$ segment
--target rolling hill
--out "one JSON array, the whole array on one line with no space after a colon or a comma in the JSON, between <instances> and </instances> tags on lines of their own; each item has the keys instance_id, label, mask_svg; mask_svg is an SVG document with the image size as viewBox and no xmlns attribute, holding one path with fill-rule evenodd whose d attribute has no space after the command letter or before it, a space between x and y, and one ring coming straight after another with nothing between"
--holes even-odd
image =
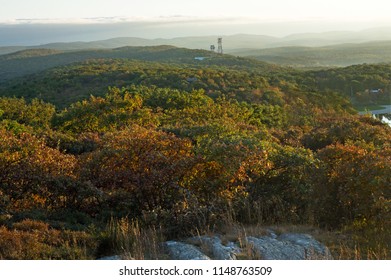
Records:
<instances>
[{"instance_id":1,"label":"rolling hill","mask_svg":"<svg viewBox=\"0 0 391 280\"><path fill-rule=\"evenodd\" d=\"M343 44L319 47L307 47L295 46L261 49L245 49L233 51L232 54L254 58L259 60L282 65L297 67L342 67L356 64L371 63L378 63L391 62L391 41L378 41L374 42L355 44Z\"/></svg>"},{"instance_id":2,"label":"rolling hill","mask_svg":"<svg viewBox=\"0 0 391 280\"><path fill-rule=\"evenodd\" d=\"M10 79L36 73L51 68L85 61L91 59L132 59L150 61L184 64L210 66L228 66L236 68L247 68L257 69L260 71L268 71L278 66L271 66L270 64L251 59L235 57L230 55L220 56L209 51L188 49L165 45L160 46L142 47L124 47L113 49L100 49L73 51L63 51L51 49L34 49L19 51L15 53L0 56L0 83ZM199 57L206 58L201 61L194 58Z\"/></svg>"},{"instance_id":3,"label":"rolling hill","mask_svg":"<svg viewBox=\"0 0 391 280\"><path fill-rule=\"evenodd\" d=\"M319 33L302 33L279 37L263 35L246 34L224 35L223 38L224 51L230 54L233 50L242 49L260 49L280 47L295 46L316 47L352 43L356 44L374 41L384 41L391 40L391 27L385 27L383 28L374 28L357 32L347 31L335 31ZM0 55L27 49L53 49L69 51L88 49L109 49L118 48L126 46L149 46L170 45L183 48L198 49L204 49L209 50L211 44L217 44L217 36L196 36L169 38L162 38L148 39L136 37L117 37L108 39L91 41L80 41L56 42L47 44L33 45L6 45L6 36L4 35L3 41L0 45Z\"/></svg>"},{"instance_id":4,"label":"rolling hill","mask_svg":"<svg viewBox=\"0 0 391 280\"><path fill-rule=\"evenodd\" d=\"M104 94L109 86L123 87L131 84L142 85L153 85L161 87L171 87L183 90L201 89L221 91L225 93L234 92L247 87L248 80L251 88L261 87L265 82L264 78L273 73L278 74L286 72L285 68L252 59L218 54L202 50L194 50L169 46L156 46L152 47L125 47L114 49L109 49L74 51L62 51L47 49L36 49L20 51L12 54L0 56L0 95L23 97L28 99L39 98L52 103L61 108L68 106L72 103L88 98L91 94L98 95Z\"/></svg>"},{"instance_id":5,"label":"rolling hill","mask_svg":"<svg viewBox=\"0 0 391 280\"><path fill-rule=\"evenodd\" d=\"M391 36L387 35L387 29L378 31L378 29L359 32L335 32L300 34L295 34L280 38L268 36L240 34L223 37L223 45L224 53L244 57L250 57L267 62L286 66L299 67L341 67L365 63L382 63L391 61ZM197 37L184 37L168 39L147 39L132 37L125 37L89 42L61 42L35 46L16 46L0 47L0 73L3 79L7 79L8 74L3 69L10 65L4 66L5 59L11 65L10 58L28 58L32 60L25 61L29 67L36 67L43 70L41 62L37 61L36 56L56 55L47 60L48 67L58 66L63 64L81 61L85 59L104 58L121 58L163 60L168 61L167 56L170 55L167 48L187 48L186 54L190 54L190 49L194 51L193 56L210 56L209 48L211 44L216 44L217 36L201 36ZM159 58L155 55L149 59L150 51L160 51ZM19 72L11 67L10 71L15 74ZM178 61L174 56L169 62Z\"/></svg>"}]
</instances>

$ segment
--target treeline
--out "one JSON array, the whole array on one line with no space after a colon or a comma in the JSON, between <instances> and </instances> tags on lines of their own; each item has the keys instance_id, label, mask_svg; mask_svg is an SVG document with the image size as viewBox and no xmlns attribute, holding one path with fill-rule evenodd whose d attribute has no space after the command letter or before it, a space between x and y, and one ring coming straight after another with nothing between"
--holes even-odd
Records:
<instances>
[{"instance_id":1,"label":"treeline","mask_svg":"<svg viewBox=\"0 0 391 280\"><path fill-rule=\"evenodd\" d=\"M366 105L375 104L390 104L391 100L391 64L364 64L362 65L355 65L344 68L339 68L326 70L322 70L306 72L305 76L299 83L313 89L316 89L322 91L331 91L338 92L351 99L353 103ZM381 92L371 93L371 90L379 90Z\"/></svg>"},{"instance_id":2,"label":"treeline","mask_svg":"<svg viewBox=\"0 0 391 280\"><path fill-rule=\"evenodd\" d=\"M391 45L389 41L376 41L378 42L373 42L357 44L345 44L317 47L304 47L298 46L282 47L262 49L247 49L234 51L234 54L247 57L251 57L261 61L298 68L309 69L335 67L346 67L350 65L355 65L367 63L372 64L390 62L390 54L389 50Z\"/></svg>"},{"instance_id":3,"label":"treeline","mask_svg":"<svg viewBox=\"0 0 391 280\"><path fill-rule=\"evenodd\" d=\"M140 47L124 47L113 49L89 49L74 51L63 51L47 49L41 49L25 50L10 54L0 56L0 83L11 79L28 75L40 72L56 67L60 67L69 65L73 63L81 63L87 60L114 59L127 59L168 63L184 64L203 67L208 66L229 66L236 69L249 70L257 69L261 71L268 71L272 68L277 69L282 69L280 67L263 62L246 58L227 55L221 56L206 50L195 50L164 45L162 46ZM204 61L195 60L194 57L206 57Z\"/></svg>"},{"instance_id":4,"label":"treeline","mask_svg":"<svg viewBox=\"0 0 391 280\"><path fill-rule=\"evenodd\" d=\"M113 86L121 88L130 85L138 85L151 86L189 91L202 89L213 98L224 95L237 100L252 103L268 103L278 105L295 102L300 98L306 103L328 104L332 107L344 107L346 111L351 106L350 102L343 102L341 95L357 106L362 107L380 104L389 104L391 99L390 77L391 69L389 64L369 65L358 65L342 68L312 71L299 71L287 68L276 68L270 65L252 65L247 59L240 62L239 58L214 57L213 59L200 62L191 62L179 59L176 63L158 62L149 62L127 59L94 59L66 66L55 68L35 74L5 81L0 84L0 96L23 97L29 100L37 98L53 104L58 108L62 109L78 101L89 98L91 94L95 96L104 96L108 87Z\"/></svg>"},{"instance_id":5,"label":"treeline","mask_svg":"<svg viewBox=\"0 0 391 280\"><path fill-rule=\"evenodd\" d=\"M150 86L129 86L121 89L113 87L103 96L93 96L56 112L55 106L36 100L28 102L23 99L4 97L0 99L0 195L1 223L9 227L28 218L47 222L54 228L87 230L92 224L96 228L115 217L126 217L139 221L144 226L153 225L162 227L167 238L180 237L205 227L219 229L227 219L243 224L297 223L318 225L331 229L350 227L375 231L383 246L389 245L391 148L390 127L369 117L360 117L346 112L343 98L341 106L334 106L335 99L292 90L288 104L286 95L276 89L268 102L251 102L239 96L211 95L201 89L190 91ZM327 103L312 101L315 95Z\"/></svg>"},{"instance_id":6,"label":"treeline","mask_svg":"<svg viewBox=\"0 0 391 280\"><path fill-rule=\"evenodd\" d=\"M216 65L208 67L204 65L179 64L148 62L124 59L103 59L101 60L91 60L64 67L54 68L47 71L17 79L11 80L0 85L0 95L12 97L23 97L29 100L38 98L53 104L62 109L78 101L89 98L91 94L95 96L103 96L106 92L108 87L115 86L120 88L132 85L154 86L189 91L202 89L211 97L225 96L250 103L263 103L275 105L293 104L299 97L305 104L317 103L320 107L322 103L330 109L343 106L346 111L351 107L350 103L332 92L324 93L312 87L302 85L301 77L288 70L276 69L272 67L256 68L247 71L240 68Z\"/></svg>"}]
</instances>

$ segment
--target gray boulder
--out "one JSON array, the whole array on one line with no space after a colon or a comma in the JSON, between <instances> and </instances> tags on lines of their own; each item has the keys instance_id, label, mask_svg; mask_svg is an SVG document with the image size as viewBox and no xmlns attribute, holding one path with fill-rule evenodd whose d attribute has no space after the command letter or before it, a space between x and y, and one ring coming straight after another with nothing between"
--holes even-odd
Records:
<instances>
[{"instance_id":1,"label":"gray boulder","mask_svg":"<svg viewBox=\"0 0 391 280\"><path fill-rule=\"evenodd\" d=\"M229 242L226 246L223 245L221 240L219 237L215 236L211 237L205 236L200 236L198 237L194 237L189 239L190 242L196 242L198 241L206 246L206 250L210 252L211 252L212 256L213 259L218 260L236 260L236 255L241 251L239 247L234 243L233 242Z\"/></svg>"},{"instance_id":2,"label":"gray boulder","mask_svg":"<svg viewBox=\"0 0 391 280\"><path fill-rule=\"evenodd\" d=\"M298 245L292 244L288 242L284 242L267 236L257 238L255 237L247 237L247 242L252 245L253 251L263 259L268 260L297 260L302 259L305 254L304 248Z\"/></svg>"},{"instance_id":3,"label":"gray boulder","mask_svg":"<svg viewBox=\"0 0 391 280\"><path fill-rule=\"evenodd\" d=\"M123 259L122 257L118 255L113 255L115 256L107 256L99 258L98 260L123 260Z\"/></svg>"},{"instance_id":4,"label":"gray boulder","mask_svg":"<svg viewBox=\"0 0 391 280\"><path fill-rule=\"evenodd\" d=\"M305 234L289 233L285 233L278 237L279 240L289 242L293 244L301 246L304 248L306 255L306 259L333 259L330 250L324 245L318 241L314 239L311 235Z\"/></svg>"},{"instance_id":5,"label":"gray boulder","mask_svg":"<svg viewBox=\"0 0 391 280\"><path fill-rule=\"evenodd\" d=\"M327 247L326 247L316 240L311 236L307 234L287 233L279 236L272 234L271 236L253 237L247 237L247 242L252 246L254 251L263 259L268 260L295 260L318 259L332 259L331 254Z\"/></svg>"},{"instance_id":6,"label":"gray boulder","mask_svg":"<svg viewBox=\"0 0 391 280\"><path fill-rule=\"evenodd\" d=\"M210 258L203 253L197 248L193 245L180 242L172 241L168 241L164 243L166 249L171 258L171 259L178 260L210 260Z\"/></svg>"}]
</instances>

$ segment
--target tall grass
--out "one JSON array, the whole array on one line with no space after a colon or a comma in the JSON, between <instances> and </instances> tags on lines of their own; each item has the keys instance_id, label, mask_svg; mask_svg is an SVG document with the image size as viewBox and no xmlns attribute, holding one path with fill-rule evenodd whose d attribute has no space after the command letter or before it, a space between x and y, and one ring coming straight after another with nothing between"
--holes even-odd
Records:
<instances>
[{"instance_id":1,"label":"tall grass","mask_svg":"<svg viewBox=\"0 0 391 280\"><path fill-rule=\"evenodd\" d=\"M41 221L36 221L27 219L13 224L12 229L5 226L0 226L0 259L15 260L32 260L65 259L69 260L94 259L94 252L98 242L93 236L86 232L80 231L59 230L50 228L48 224Z\"/></svg>"},{"instance_id":2,"label":"tall grass","mask_svg":"<svg viewBox=\"0 0 391 280\"><path fill-rule=\"evenodd\" d=\"M151 226L145 228L141 227L138 220L129 220L126 216L125 218L117 219L112 218L108 224L106 231L107 231L108 236L107 236L114 253L121 255L121 258L142 260L147 259L161 259L163 255L162 245L161 245L164 240L161 229Z\"/></svg>"}]
</instances>

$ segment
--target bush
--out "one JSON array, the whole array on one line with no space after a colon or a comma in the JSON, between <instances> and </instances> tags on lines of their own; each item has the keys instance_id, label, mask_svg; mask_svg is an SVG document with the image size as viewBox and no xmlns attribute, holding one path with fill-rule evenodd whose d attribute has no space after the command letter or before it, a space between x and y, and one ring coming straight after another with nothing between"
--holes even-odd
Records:
<instances>
[{"instance_id":1,"label":"bush","mask_svg":"<svg viewBox=\"0 0 391 280\"><path fill-rule=\"evenodd\" d=\"M318 168L313 170L314 199L313 208L316 220L322 225L328 227L336 228L354 223L359 223L365 220L373 222L377 221L381 224L385 225L385 221L389 221L391 196L389 190L391 183L391 148L379 150L365 144L361 146L350 143L344 145L338 144L327 147L319 151L318 156L321 162Z\"/></svg>"},{"instance_id":2,"label":"bush","mask_svg":"<svg viewBox=\"0 0 391 280\"><path fill-rule=\"evenodd\" d=\"M29 260L64 259L71 260L90 259L94 258L95 249L97 245L96 239L86 232L64 231L49 229L49 225L43 222L30 220L26 220L14 224L12 231L4 226L0 227L0 259L13 260Z\"/></svg>"},{"instance_id":3,"label":"bush","mask_svg":"<svg viewBox=\"0 0 391 280\"><path fill-rule=\"evenodd\" d=\"M192 147L190 141L178 138L173 135L151 129L147 129L137 126L133 126L125 130L106 134L101 143L99 149L85 156L82 162L82 175L84 180L92 183L92 185L104 193L101 207L107 207L111 210L117 212L123 211L134 217L140 215L143 210L152 210L156 207L171 208L179 200L183 200L183 191L178 184L187 169L191 168L194 160L191 151Z\"/></svg>"}]
</instances>

